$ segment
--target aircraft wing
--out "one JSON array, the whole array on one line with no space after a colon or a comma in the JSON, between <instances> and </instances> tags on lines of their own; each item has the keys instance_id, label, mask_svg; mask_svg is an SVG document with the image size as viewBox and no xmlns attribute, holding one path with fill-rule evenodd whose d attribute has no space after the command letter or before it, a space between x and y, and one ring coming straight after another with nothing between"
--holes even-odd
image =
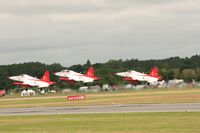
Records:
<instances>
[{"instance_id":1,"label":"aircraft wing","mask_svg":"<svg viewBox=\"0 0 200 133\"><path fill-rule=\"evenodd\" d=\"M75 76L69 76L68 78L69 80L73 80L77 82L81 82L86 83L95 81L94 80L94 79L86 76L84 75L77 75Z\"/></svg>"},{"instance_id":2,"label":"aircraft wing","mask_svg":"<svg viewBox=\"0 0 200 133\"><path fill-rule=\"evenodd\" d=\"M81 81L81 76L79 76L69 75L68 78L69 80L80 81Z\"/></svg>"},{"instance_id":3,"label":"aircraft wing","mask_svg":"<svg viewBox=\"0 0 200 133\"><path fill-rule=\"evenodd\" d=\"M34 87L34 86L40 88L49 87L50 84L49 83L38 80L24 80L23 83Z\"/></svg>"},{"instance_id":4,"label":"aircraft wing","mask_svg":"<svg viewBox=\"0 0 200 133\"><path fill-rule=\"evenodd\" d=\"M146 81L145 76L146 75L130 75L130 77L134 80L142 81Z\"/></svg>"},{"instance_id":5,"label":"aircraft wing","mask_svg":"<svg viewBox=\"0 0 200 133\"><path fill-rule=\"evenodd\" d=\"M27 80L23 80L23 83L31 86L37 86L37 80L33 80L25 79Z\"/></svg>"}]
</instances>

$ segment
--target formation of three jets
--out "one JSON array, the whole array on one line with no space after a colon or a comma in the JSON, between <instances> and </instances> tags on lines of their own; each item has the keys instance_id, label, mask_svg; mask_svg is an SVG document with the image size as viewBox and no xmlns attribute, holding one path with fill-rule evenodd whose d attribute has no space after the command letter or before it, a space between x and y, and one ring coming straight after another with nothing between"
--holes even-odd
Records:
<instances>
[{"instance_id":1,"label":"formation of three jets","mask_svg":"<svg viewBox=\"0 0 200 133\"><path fill-rule=\"evenodd\" d=\"M29 87L34 87L43 88L48 87L51 85L57 84L55 83L57 82L50 81L50 75L49 71L46 71L42 77L43 78L39 79L35 77L30 76L26 74L22 74L18 76L12 76L8 78L15 81L17 82L12 83L15 85ZM88 73L84 74L79 73L69 70L63 70L59 72L54 73L55 75L61 77L58 79L66 81L70 83L74 83L79 82L87 83L95 81L100 79L99 77L95 77L94 73L94 69L92 65L87 72ZM145 81L151 84L155 84L155 83L162 78L159 76L158 75L158 69L159 68L155 67L151 70L150 74L146 74L131 70L126 72L124 72L116 73L116 75L123 77L124 77L124 80L134 83L137 83L141 81Z\"/></svg>"}]
</instances>

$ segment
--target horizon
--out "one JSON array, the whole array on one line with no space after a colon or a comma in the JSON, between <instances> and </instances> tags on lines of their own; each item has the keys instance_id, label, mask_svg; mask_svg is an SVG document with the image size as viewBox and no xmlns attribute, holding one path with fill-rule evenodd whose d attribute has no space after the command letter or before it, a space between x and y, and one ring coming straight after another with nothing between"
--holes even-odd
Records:
<instances>
[{"instance_id":1,"label":"horizon","mask_svg":"<svg viewBox=\"0 0 200 133\"><path fill-rule=\"evenodd\" d=\"M69 66L76 63L83 64L88 58L92 62L105 62L110 59L125 59L136 58L141 60L152 59L160 59L167 58L171 56L176 56L185 57L200 53L200 41L199 37L200 31L200 9L198 5L200 5L200 1L196 0L171 0L167 1L161 0L150 0L146 1L128 0L83 0L78 0L74 1L68 0L60 1L50 0L40 0L28 1L24 0L6 1L0 0L0 47L0 56L1 64L8 64L35 61L44 62L50 64L56 61L65 66Z\"/></svg>"},{"instance_id":2,"label":"horizon","mask_svg":"<svg viewBox=\"0 0 200 133\"><path fill-rule=\"evenodd\" d=\"M91 65L96 65L94 64L103 63L101 64L109 62L111 60L117 60L115 61L120 60L124 61L126 60L130 60L134 59L135 60L142 61L157 60L163 60L172 58L176 58L177 57L181 59L190 58L194 56L200 56L200 54L195 54L195 55L184 57L177 56L173 56L161 59L143 59L145 60L135 58L125 59L110 59L104 62L96 62L94 63L90 61L92 60L88 59L91 63ZM32 63L37 63L37 62L42 64L49 65L55 64L59 64L64 67L70 67L76 65L82 65L86 64L87 60L85 62L81 64L79 63L73 64L68 66L64 66L64 65L58 62L50 63L51 64L47 63L38 61L33 61L23 62L17 63L5 64L1 64L0 66L5 66L9 65L7 66L17 64Z\"/></svg>"}]
</instances>

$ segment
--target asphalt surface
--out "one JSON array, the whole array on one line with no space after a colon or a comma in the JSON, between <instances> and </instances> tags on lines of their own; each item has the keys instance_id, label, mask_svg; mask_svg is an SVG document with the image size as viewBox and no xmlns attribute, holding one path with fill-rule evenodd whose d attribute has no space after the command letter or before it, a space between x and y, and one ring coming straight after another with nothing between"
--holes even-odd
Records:
<instances>
[{"instance_id":1,"label":"asphalt surface","mask_svg":"<svg viewBox=\"0 0 200 133\"><path fill-rule=\"evenodd\" d=\"M107 105L87 106L77 106L57 107L48 107L28 108L16 108L0 109L0 116L9 115L35 115L54 114L72 114L91 113L117 113L136 112L187 112L200 111L200 103L183 103L179 104L133 104L113 105Z\"/></svg>"}]
</instances>

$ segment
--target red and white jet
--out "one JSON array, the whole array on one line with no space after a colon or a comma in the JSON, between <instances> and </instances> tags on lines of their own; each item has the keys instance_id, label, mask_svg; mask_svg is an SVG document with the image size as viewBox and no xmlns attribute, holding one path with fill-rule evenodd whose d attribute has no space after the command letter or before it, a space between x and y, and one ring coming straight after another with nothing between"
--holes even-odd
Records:
<instances>
[{"instance_id":1,"label":"red and white jet","mask_svg":"<svg viewBox=\"0 0 200 133\"><path fill-rule=\"evenodd\" d=\"M118 76L124 77L124 80L128 81L132 83L137 84L138 82L145 81L151 84L157 84L158 81L162 79L158 74L158 68L156 67L154 67L149 74L146 74L132 70L130 70L126 72L120 72L115 74Z\"/></svg>"},{"instance_id":2,"label":"red and white jet","mask_svg":"<svg viewBox=\"0 0 200 133\"><path fill-rule=\"evenodd\" d=\"M43 78L39 79L35 77L30 76L26 74L22 74L18 76L12 76L8 78L15 81L16 81L18 82L13 82L14 85L29 87L36 87L41 88L50 87L48 86L56 84L56 82L50 81L50 75L49 71L46 71L42 77Z\"/></svg>"},{"instance_id":3,"label":"red and white jet","mask_svg":"<svg viewBox=\"0 0 200 133\"><path fill-rule=\"evenodd\" d=\"M60 77L60 80L67 81L69 83L73 83L80 82L87 83L92 82L96 80L97 80L101 79L99 77L95 77L94 73L94 69L93 66L91 66L85 75L80 73L75 72L71 70L63 70L60 72L56 72L55 75Z\"/></svg>"}]
</instances>

